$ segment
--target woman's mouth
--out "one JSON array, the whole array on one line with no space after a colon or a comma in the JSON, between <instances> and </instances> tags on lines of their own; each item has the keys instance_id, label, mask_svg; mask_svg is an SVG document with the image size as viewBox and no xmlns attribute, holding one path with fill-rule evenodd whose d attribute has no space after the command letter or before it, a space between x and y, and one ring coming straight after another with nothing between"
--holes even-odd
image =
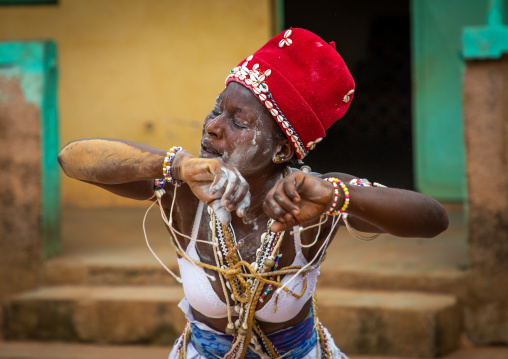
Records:
<instances>
[{"instance_id":1,"label":"woman's mouth","mask_svg":"<svg viewBox=\"0 0 508 359\"><path fill-rule=\"evenodd\" d=\"M203 141L202 143L201 141L200 157L222 157L222 154L209 144L208 144Z\"/></svg>"}]
</instances>

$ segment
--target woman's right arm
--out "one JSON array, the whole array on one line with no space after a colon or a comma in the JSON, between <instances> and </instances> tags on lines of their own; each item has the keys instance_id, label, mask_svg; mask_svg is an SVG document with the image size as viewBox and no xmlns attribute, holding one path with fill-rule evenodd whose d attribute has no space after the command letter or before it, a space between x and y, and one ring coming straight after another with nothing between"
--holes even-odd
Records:
<instances>
[{"instance_id":1,"label":"woman's right arm","mask_svg":"<svg viewBox=\"0 0 508 359\"><path fill-rule=\"evenodd\" d=\"M58 155L58 160L65 174L72 178L96 185L118 195L138 200L149 199L154 195L153 180L163 177L162 167L168 151L128 141L108 139L85 139L72 142L65 146ZM185 181L187 185L182 187L184 198L189 195L196 197L213 208L217 213L220 220L226 224L231 220L230 211L237 211L239 216L243 216L250 205L249 185L236 169L226 164L221 159L205 159L197 158L185 151L179 151L175 158L171 167L171 173L175 179L180 179Z\"/></svg>"},{"instance_id":2,"label":"woman's right arm","mask_svg":"<svg viewBox=\"0 0 508 359\"><path fill-rule=\"evenodd\" d=\"M72 178L89 182L105 184L116 184L157 178L161 178L163 162L167 151L127 141L107 139L85 139L71 142L62 149L58 157L59 162L65 174Z\"/></svg>"},{"instance_id":3,"label":"woman's right arm","mask_svg":"<svg viewBox=\"0 0 508 359\"><path fill-rule=\"evenodd\" d=\"M62 149L58 157L58 161L65 174L72 178L96 185L118 195L139 200L150 198L153 194L153 179L163 177L162 170L163 164L167 151L128 141L108 139L85 139L71 142Z\"/></svg>"}]
</instances>

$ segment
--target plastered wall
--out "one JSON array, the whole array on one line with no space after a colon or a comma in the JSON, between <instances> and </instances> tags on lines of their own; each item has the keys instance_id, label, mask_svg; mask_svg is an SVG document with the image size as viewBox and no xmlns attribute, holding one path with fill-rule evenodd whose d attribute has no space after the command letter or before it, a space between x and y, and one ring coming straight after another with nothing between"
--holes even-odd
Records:
<instances>
[{"instance_id":1,"label":"plastered wall","mask_svg":"<svg viewBox=\"0 0 508 359\"><path fill-rule=\"evenodd\" d=\"M32 6L0 6L0 40L54 39L58 46L60 142L62 146L73 139L94 137L121 138L163 148L180 145L194 153L198 152L202 121L213 105L216 95L223 89L225 77L236 64L253 52L271 37L271 9L269 0L252 2L245 0L188 0L184 1L162 0L60 0L58 5ZM144 206L147 204L117 197L97 188L62 177L62 197L64 206Z\"/></svg>"},{"instance_id":2,"label":"plastered wall","mask_svg":"<svg viewBox=\"0 0 508 359\"><path fill-rule=\"evenodd\" d=\"M1 146L0 157L1 168L0 173L0 219L0 300L5 299L7 295L36 286L42 258L41 253L41 233L39 225L41 202L41 193L39 183L41 179L41 173L38 164L40 160L40 135L38 125L40 121L40 111L36 104L27 100L22 88L22 79L18 76L5 76L5 72L0 71L0 142ZM27 177L27 181L19 180ZM21 187L19 182L25 182ZM0 318L2 310L0 306Z\"/></svg>"}]
</instances>

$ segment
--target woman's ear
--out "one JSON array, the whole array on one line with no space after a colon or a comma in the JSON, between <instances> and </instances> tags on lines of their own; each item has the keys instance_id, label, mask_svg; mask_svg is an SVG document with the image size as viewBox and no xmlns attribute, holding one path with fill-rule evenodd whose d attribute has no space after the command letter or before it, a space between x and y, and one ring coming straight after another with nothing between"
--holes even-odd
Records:
<instances>
[{"instance_id":1,"label":"woman's ear","mask_svg":"<svg viewBox=\"0 0 508 359\"><path fill-rule=\"evenodd\" d=\"M281 163L288 162L293 157L294 153L293 147L290 144L288 139L281 139L278 144L273 158L273 162L276 163Z\"/></svg>"}]
</instances>

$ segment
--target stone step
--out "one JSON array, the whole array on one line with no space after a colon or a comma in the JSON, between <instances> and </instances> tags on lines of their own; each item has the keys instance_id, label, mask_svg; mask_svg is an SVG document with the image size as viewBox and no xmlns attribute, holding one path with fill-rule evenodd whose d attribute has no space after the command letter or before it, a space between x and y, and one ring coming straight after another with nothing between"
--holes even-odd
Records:
<instances>
[{"instance_id":1,"label":"stone step","mask_svg":"<svg viewBox=\"0 0 508 359\"><path fill-rule=\"evenodd\" d=\"M176 305L184 293L180 286L56 286L42 288L15 296L4 305L4 335L7 340L26 340L84 342L108 344L133 344L172 345L185 325L185 318ZM455 297L448 295L440 295L411 292L381 292L322 288L317 291L319 318L332 334L336 343L344 352L354 354L376 354L413 357L433 357L450 352L456 348L461 328L461 316Z\"/></svg>"},{"instance_id":2,"label":"stone step","mask_svg":"<svg viewBox=\"0 0 508 359\"><path fill-rule=\"evenodd\" d=\"M319 287L351 289L366 290L397 291L414 291L441 294L450 294L462 299L467 295L467 281L470 275L470 271L445 271L434 273L425 272L397 271L386 270L386 268L367 268L357 269L337 268L330 265L322 265L321 272L318 283Z\"/></svg>"},{"instance_id":3,"label":"stone step","mask_svg":"<svg viewBox=\"0 0 508 359\"><path fill-rule=\"evenodd\" d=\"M152 263L99 263L68 260L65 258L58 258L49 260L44 264L43 271L43 283L50 286L61 285L97 285L101 286L110 285L172 285L177 284L176 280L160 265L154 259ZM178 267L176 263L167 263L167 267L178 275Z\"/></svg>"},{"instance_id":4,"label":"stone step","mask_svg":"<svg viewBox=\"0 0 508 359\"><path fill-rule=\"evenodd\" d=\"M160 345L172 345L182 332L186 321L177 304L184 295L181 286L117 286L113 287L95 286L56 286L54 287L43 287L36 290L19 294L5 303L3 308L4 324L4 335L5 339L106 343L114 344L121 343L142 343Z\"/></svg>"},{"instance_id":5,"label":"stone step","mask_svg":"<svg viewBox=\"0 0 508 359\"><path fill-rule=\"evenodd\" d=\"M47 342L0 342L0 359L106 359L117 358L128 359L151 358L166 358L172 347L165 347L134 345L106 345ZM504 347L480 347L459 350L446 356L440 357L442 359L508 359L508 348ZM411 359L408 357L401 357L369 355L350 355L349 359Z\"/></svg>"},{"instance_id":6,"label":"stone step","mask_svg":"<svg viewBox=\"0 0 508 359\"><path fill-rule=\"evenodd\" d=\"M157 346L129 345L107 345L87 344L48 342L39 342L12 341L8 342L0 342L0 359L110 359L115 358L128 359L151 358L158 358L162 359L167 358L171 350L171 347Z\"/></svg>"},{"instance_id":7,"label":"stone step","mask_svg":"<svg viewBox=\"0 0 508 359\"><path fill-rule=\"evenodd\" d=\"M415 357L422 358L434 357L448 353L456 349L461 335L461 313L456 297L449 295L441 295L416 292L395 292L360 290L334 289L323 288L317 291L318 314L321 321L328 329L332 335L338 347L345 353L358 354L371 354Z\"/></svg>"},{"instance_id":8,"label":"stone step","mask_svg":"<svg viewBox=\"0 0 508 359\"><path fill-rule=\"evenodd\" d=\"M427 271L391 270L378 266L365 266L360 269L343 266L339 266L326 260L321 269L321 273L319 277L319 287L371 290L422 291L441 294L452 294L461 298L466 294L466 285L469 271L444 271L431 272ZM111 261L107 262L94 260L91 258L83 260L67 259L66 256L49 260L44 264L43 273L43 283L50 286L61 285L168 285L177 284L176 280L154 259L150 262L133 260L129 263ZM167 260L166 264L168 268L178 275L179 271L176 260Z\"/></svg>"},{"instance_id":9,"label":"stone step","mask_svg":"<svg viewBox=\"0 0 508 359\"><path fill-rule=\"evenodd\" d=\"M385 234L374 241L364 242L356 240L343 228L327 251L327 260L322 264L319 286L354 289L397 290L424 291L453 294L462 299L468 271L468 248L462 211L450 211L450 228L435 239L399 238ZM86 209L68 208L63 212L62 231L64 250L63 256L46 261L43 277L47 285L161 285L174 284L174 280L157 262L146 247L141 223L146 208ZM146 228L151 247L170 269L177 271L176 255L169 242L169 236L157 210L148 215Z\"/></svg>"}]
</instances>

